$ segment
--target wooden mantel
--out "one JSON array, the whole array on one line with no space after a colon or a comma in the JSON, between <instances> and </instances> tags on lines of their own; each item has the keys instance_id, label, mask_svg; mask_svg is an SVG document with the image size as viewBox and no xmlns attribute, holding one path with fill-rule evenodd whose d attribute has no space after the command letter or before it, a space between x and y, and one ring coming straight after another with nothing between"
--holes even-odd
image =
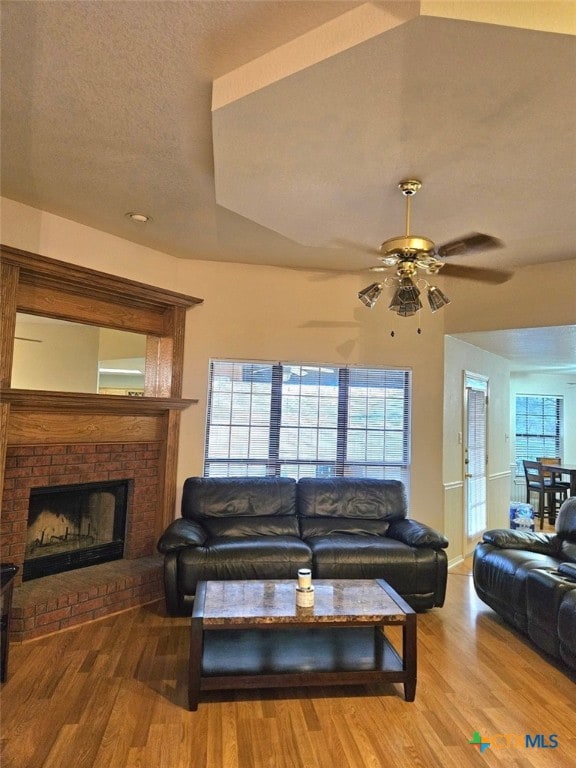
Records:
<instances>
[{"instance_id":1,"label":"wooden mantel","mask_svg":"<svg viewBox=\"0 0 576 768\"><path fill-rule=\"evenodd\" d=\"M55 392L15 389L6 389L1 392L1 399L15 407L31 410L39 410L52 409L63 411L75 412L133 414L154 413L170 410L181 410L198 401L194 399L161 398L153 397L139 398L116 395L99 395L87 393Z\"/></svg>"},{"instance_id":2,"label":"wooden mantel","mask_svg":"<svg viewBox=\"0 0 576 768\"><path fill-rule=\"evenodd\" d=\"M44 444L95 442L155 441L161 445L162 463L161 471L162 503L156 524L160 532L173 518L176 493L176 468L181 411L197 401L181 398L182 384L185 318L186 310L203 301L197 298L30 253L7 246L0 246L0 503L3 488L6 453L9 446ZM21 312L146 335L146 350L144 396L138 397L13 389L11 383L16 312Z\"/></svg>"}]
</instances>

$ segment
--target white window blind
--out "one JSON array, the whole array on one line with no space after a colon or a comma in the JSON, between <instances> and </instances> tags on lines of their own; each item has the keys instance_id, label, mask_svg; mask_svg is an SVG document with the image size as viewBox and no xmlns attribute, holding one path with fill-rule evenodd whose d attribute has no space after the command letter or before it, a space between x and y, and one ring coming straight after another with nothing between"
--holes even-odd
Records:
<instances>
[{"instance_id":1,"label":"white window blind","mask_svg":"<svg viewBox=\"0 0 576 768\"><path fill-rule=\"evenodd\" d=\"M467 530L468 537L473 537L486 529L486 506L487 502L486 475L486 389L475 389L470 386L467 390L467 461L466 470L468 476L466 486Z\"/></svg>"},{"instance_id":2,"label":"white window blind","mask_svg":"<svg viewBox=\"0 0 576 768\"><path fill-rule=\"evenodd\" d=\"M400 479L408 489L410 460L411 372L407 370L337 367L320 365L214 360L210 364L205 459L205 476L253 476L276 475L295 477L312 476L353 476Z\"/></svg>"},{"instance_id":3,"label":"white window blind","mask_svg":"<svg viewBox=\"0 0 576 768\"><path fill-rule=\"evenodd\" d=\"M515 447L516 475L524 475L522 460L533 461L542 456L549 457L562 456L562 433L563 401L561 397L549 395L516 395L516 440Z\"/></svg>"}]
</instances>

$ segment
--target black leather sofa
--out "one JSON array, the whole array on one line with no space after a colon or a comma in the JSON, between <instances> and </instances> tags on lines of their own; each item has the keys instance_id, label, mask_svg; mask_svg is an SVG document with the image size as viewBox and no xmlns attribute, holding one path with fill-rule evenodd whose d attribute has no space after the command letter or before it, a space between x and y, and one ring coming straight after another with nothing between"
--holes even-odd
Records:
<instances>
[{"instance_id":1,"label":"black leather sofa","mask_svg":"<svg viewBox=\"0 0 576 768\"><path fill-rule=\"evenodd\" d=\"M167 611L172 615L187 615L191 613L197 582L207 580L244 579L296 579L299 567L311 568L313 578L334 579L360 579L383 578L417 611L443 606L447 576L446 538L428 526L408 518L404 485L400 481L351 478L303 478L298 481L288 478L212 478L192 477L185 480L180 518L172 522L158 542L158 550L165 555L165 591Z\"/></svg>"},{"instance_id":2,"label":"black leather sofa","mask_svg":"<svg viewBox=\"0 0 576 768\"><path fill-rule=\"evenodd\" d=\"M535 645L576 670L576 496L563 503L558 514L555 533L522 532L518 530L498 529L485 532L482 541L475 548L473 563L473 581L478 596L507 622L530 638Z\"/></svg>"}]
</instances>

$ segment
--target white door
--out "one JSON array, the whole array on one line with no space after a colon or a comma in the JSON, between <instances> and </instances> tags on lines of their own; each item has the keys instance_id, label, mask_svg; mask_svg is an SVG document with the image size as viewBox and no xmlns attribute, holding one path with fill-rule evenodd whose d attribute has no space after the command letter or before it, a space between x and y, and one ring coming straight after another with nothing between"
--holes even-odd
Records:
<instances>
[{"instance_id":1,"label":"white door","mask_svg":"<svg viewBox=\"0 0 576 768\"><path fill-rule=\"evenodd\" d=\"M470 554L487 525L487 381L481 377L465 374L465 381L464 484L465 519L465 553Z\"/></svg>"}]
</instances>

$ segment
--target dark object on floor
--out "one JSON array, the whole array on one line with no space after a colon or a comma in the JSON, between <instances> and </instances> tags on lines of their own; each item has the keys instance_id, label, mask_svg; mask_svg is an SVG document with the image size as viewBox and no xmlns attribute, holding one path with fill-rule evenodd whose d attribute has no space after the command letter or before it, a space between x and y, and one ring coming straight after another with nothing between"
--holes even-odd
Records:
<instances>
[{"instance_id":1,"label":"dark object on floor","mask_svg":"<svg viewBox=\"0 0 576 768\"><path fill-rule=\"evenodd\" d=\"M9 639L12 598L13 592L14 578L19 570L17 566L13 564L5 563L7 564L0 564L0 585L1 589L0 600L0 682L6 682L8 671Z\"/></svg>"}]
</instances>

